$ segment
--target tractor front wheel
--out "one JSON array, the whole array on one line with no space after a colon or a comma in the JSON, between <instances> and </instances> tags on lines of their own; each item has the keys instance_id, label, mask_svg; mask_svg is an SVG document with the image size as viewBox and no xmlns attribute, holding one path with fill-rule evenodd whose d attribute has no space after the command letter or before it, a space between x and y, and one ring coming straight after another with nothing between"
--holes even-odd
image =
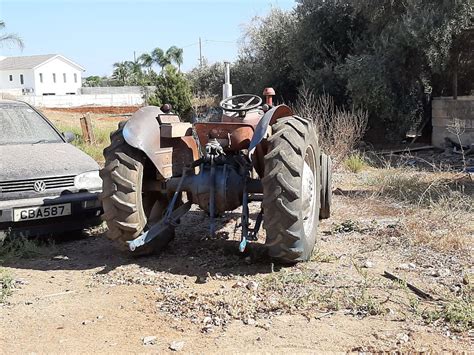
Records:
<instances>
[{"instance_id":1,"label":"tractor front wheel","mask_svg":"<svg viewBox=\"0 0 474 355\"><path fill-rule=\"evenodd\" d=\"M143 192L144 182L156 178L156 171L143 152L126 144L122 133L123 123L118 130L112 133L110 146L104 149L104 156L106 160L104 168L99 172L103 182L103 191L101 197L104 211L103 218L106 222L108 227L107 238L116 241L120 249L129 251L127 241L133 240L155 223L160 220L168 204L169 200L165 193L155 191ZM163 248L174 238L174 227L168 227L168 229L150 243L131 252L134 255L146 255Z\"/></svg>"},{"instance_id":2,"label":"tractor front wheel","mask_svg":"<svg viewBox=\"0 0 474 355\"><path fill-rule=\"evenodd\" d=\"M281 118L272 126L272 134L268 139L268 152L265 156L265 175L262 180L264 193L263 203L264 213L264 226L266 230L266 243L268 247L270 256L284 263L292 263L309 260L316 243L319 219L320 201L320 152L316 133L312 122L294 116Z\"/></svg>"}]
</instances>

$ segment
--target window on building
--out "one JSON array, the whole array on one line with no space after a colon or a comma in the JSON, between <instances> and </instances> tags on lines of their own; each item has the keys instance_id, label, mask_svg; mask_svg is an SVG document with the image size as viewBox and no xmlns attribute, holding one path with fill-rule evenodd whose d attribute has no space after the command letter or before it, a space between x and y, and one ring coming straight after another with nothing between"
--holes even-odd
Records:
<instances>
[{"instance_id":1,"label":"window on building","mask_svg":"<svg viewBox=\"0 0 474 355\"><path fill-rule=\"evenodd\" d=\"M54 72L52 75L53 79L53 83L56 83L56 75Z\"/></svg>"},{"instance_id":2,"label":"window on building","mask_svg":"<svg viewBox=\"0 0 474 355\"><path fill-rule=\"evenodd\" d=\"M43 74L41 73L39 73L39 77L40 83L43 83Z\"/></svg>"},{"instance_id":3,"label":"window on building","mask_svg":"<svg viewBox=\"0 0 474 355\"><path fill-rule=\"evenodd\" d=\"M74 82L77 83L77 73L74 73Z\"/></svg>"},{"instance_id":4,"label":"window on building","mask_svg":"<svg viewBox=\"0 0 474 355\"><path fill-rule=\"evenodd\" d=\"M65 84L66 82L66 73L63 73L63 80Z\"/></svg>"},{"instance_id":5,"label":"window on building","mask_svg":"<svg viewBox=\"0 0 474 355\"><path fill-rule=\"evenodd\" d=\"M23 85L24 83L24 79L23 74L20 74L20 84Z\"/></svg>"},{"instance_id":6,"label":"window on building","mask_svg":"<svg viewBox=\"0 0 474 355\"><path fill-rule=\"evenodd\" d=\"M9 81L13 81L13 75L9 75Z\"/></svg>"}]
</instances>

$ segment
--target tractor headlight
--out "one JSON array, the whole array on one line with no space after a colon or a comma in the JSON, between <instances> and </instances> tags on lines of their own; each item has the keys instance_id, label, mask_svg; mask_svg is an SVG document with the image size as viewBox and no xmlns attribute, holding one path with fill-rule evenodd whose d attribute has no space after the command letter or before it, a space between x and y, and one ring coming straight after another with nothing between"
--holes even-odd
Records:
<instances>
[{"instance_id":1,"label":"tractor headlight","mask_svg":"<svg viewBox=\"0 0 474 355\"><path fill-rule=\"evenodd\" d=\"M77 175L75 178L74 184L77 189L81 190L85 190L94 191L101 190L102 186L102 180L99 175L99 171L91 171L81 174Z\"/></svg>"}]
</instances>

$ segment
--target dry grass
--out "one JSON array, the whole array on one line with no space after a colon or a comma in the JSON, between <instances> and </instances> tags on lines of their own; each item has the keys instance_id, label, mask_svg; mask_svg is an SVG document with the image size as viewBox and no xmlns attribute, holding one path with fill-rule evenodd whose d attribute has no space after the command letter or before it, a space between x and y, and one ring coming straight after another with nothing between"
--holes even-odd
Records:
<instances>
[{"instance_id":1,"label":"dry grass","mask_svg":"<svg viewBox=\"0 0 474 355\"><path fill-rule=\"evenodd\" d=\"M43 112L56 126L60 131L64 132L68 131L73 133L76 135L76 139L71 143L89 155L100 164L104 164L103 149L110 144L110 140L109 136L111 132L117 129L118 122L122 120L120 117L116 118L115 117L111 118L103 114L90 114L95 140L92 144L86 143L82 137L82 131L80 123L80 117L84 114L78 113L65 112L49 110L45 109Z\"/></svg>"},{"instance_id":2,"label":"dry grass","mask_svg":"<svg viewBox=\"0 0 474 355\"><path fill-rule=\"evenodd\" d=\"M326 95L317 97L309 90L303 86L298 93L298 100L293 110L300 116L311 119L316 123L319 139L319 143L323 151L330 155L333 159L335 168L351 153L362 138L367 128L368 118L367 112L360 110L346 110L342 108L337 108L331 96Z\"/></svg>"},{"instance_id":3,"label":"dry grass","mask_svg":"<svg viewBox=\"0 0 474 355\"><path fill-rule=\"evenodd\" d=\"M409 169L376 169L366 181L367 185L374 190L374 197L388 199L395 203L401 203L404 207L404 217L401 221L404 232L414 244L429 246L438 251L463 250L468 250L473 247L474 231L474 214L473 183L463 175L450 173L422 172Z\"/></svg>"}]
</instances>

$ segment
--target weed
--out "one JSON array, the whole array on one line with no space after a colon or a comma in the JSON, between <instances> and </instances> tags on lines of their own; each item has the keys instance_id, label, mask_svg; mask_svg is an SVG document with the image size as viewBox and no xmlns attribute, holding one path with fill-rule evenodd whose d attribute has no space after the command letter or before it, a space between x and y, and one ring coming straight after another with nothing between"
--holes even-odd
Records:
<instances>
[{"instance_id":1,"label":"weed","mask_svg":"<svg viewBox=\"0 0 474 355\"><path fill-rule=\"evenodd\" d=\"M71 132L75 134L76 139L71 143L89 155L98 162L104 162L103 149L110 144L110 139L109 137L111 130L107 128L97 127L93 126L95 141L91 143L86 143L83 138L81 128L76 126L64 124L65 123L58 123L57 126L62 131L67 131Z\"/></svg>"},{"instance_id":2,"label":"weed","mask_svg":"<svg viewBox=\"0 0 474 355\"><path fill-rule=\"evenodd\" d=\"M447 323L452 331L461 332L474 328L474 299L472 290L468 291L462 297L451 300L443 304L439 310L431 311L426 311L423 316L428 324L438 320L442 320Z\"/></svg>"},{"instance_id":3,"label":"weed","mask_svg":"<svg viewBox=\"0 0 474 355\"><path fill-rule=\"evenodd\" d=\"M339 258L333 254L327 254L319 250L313 254L311 258L311 261L314 261L324 263L332 263L336 262Z\"/></svg>"},{"instance_id":4,"label":"weed","mask_svg":"<svg viewBox=\"0 0 474 355\"><path fill-rule=\"evenodd\" d=\"M344 165L350 172L357 173L363 170L367 165L367 164L363 156L357 153L354 153L347 157L344 161Z\"/></svg>"},{"instance_id":5,"label":"weed","mask_svg":"<svg viewBox=\"0 0 474 355\"><path fill-rule=\"evenodd\" d=\"M335 233L346 233L357 232L361 232L364 230L363 229L357 221L350 220L346 220L342 222L343 223L333 225L332 232Z\"/></svg>"},{"instance_id":6,"label":"weed","mask_svg":"<svg viewBox=\"0 0 474 355\"><path fill-rule=\"evenodd\" d=\"M24 237L14 237L9 235L5 238L0 246L0 261L5 262L17 259L26 259L33 258L44 255L48 255L53 253L55 249L54 243L47 242L31 239Z\"/></svg>"},{"instance_id":7,"label":"weed","mask_svg":"<svg viewBox=\"0 0 474 355\"><path fill-rule=\"evenodd\" d=\"M5 270L4 269L0 269L0 303L4 303L6 299L10 294L11 296L14 281L10 274Z\"/></svg>"}]
</instances>

